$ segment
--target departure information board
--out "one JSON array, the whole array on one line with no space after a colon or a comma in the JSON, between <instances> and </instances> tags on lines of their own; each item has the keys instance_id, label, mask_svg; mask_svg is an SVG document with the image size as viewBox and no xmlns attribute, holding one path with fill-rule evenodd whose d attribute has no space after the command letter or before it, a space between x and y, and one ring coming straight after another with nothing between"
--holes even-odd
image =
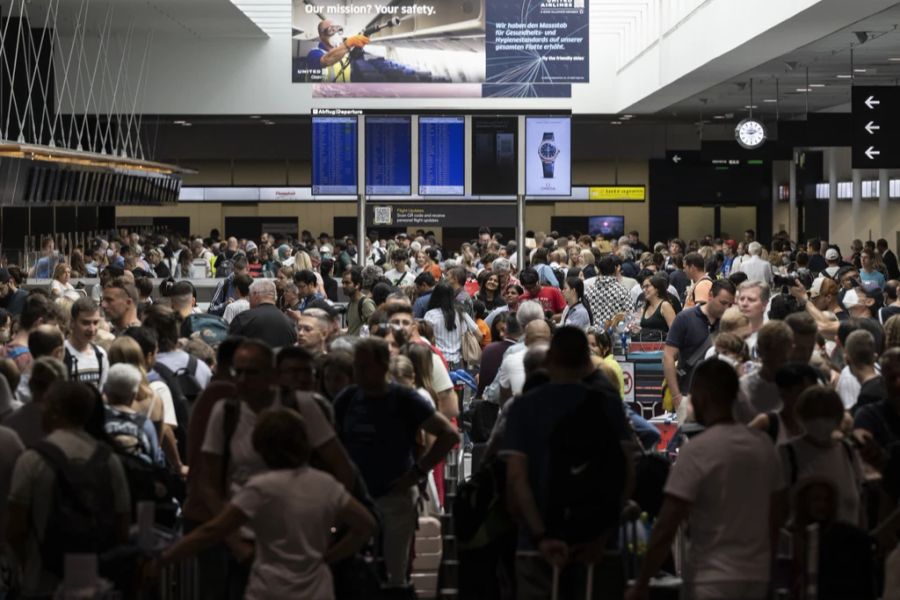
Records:
<instances>
[{"instance_id":1,"label":"departure information board","mask_svg":"<svg viewBox=\"0 0 900 600\"><path fill-rule=\"evenodd\" d=\"M518 188L518 117L472 117L472 195L516 195Z\"/></svg>"},{"instance_id":2,"label":"departure information board","mask_svg":"<svg viewBox=\"0 0 900 600\"><path fill-rule=\"evenodd\" d=\"M370 195L411 195L411 118L402 116L366 117L366 193Z\"/></svg>"},{"instance_id":3,"label":"departure information board","mask_svg":"<svg viewBox=\"0 0 900 600\"><path fill-rule=\"evenodd\" d=\"M423 196L432 195L464 195L465 179L465 117L421 117L419 119L419 194Z\"/></svg>"},{"instance_id":4,"label":"departure information board","mask_svg":"<svg viewBox=\"0 0 900 600\"><path fill-rule=\"evenodd\" d=\"M313 130L312 174L312 195L356 195L358 191L357 157L358 131L358 119L354 116L316 117L312 118Z\"/></svg>"}]
</instances>

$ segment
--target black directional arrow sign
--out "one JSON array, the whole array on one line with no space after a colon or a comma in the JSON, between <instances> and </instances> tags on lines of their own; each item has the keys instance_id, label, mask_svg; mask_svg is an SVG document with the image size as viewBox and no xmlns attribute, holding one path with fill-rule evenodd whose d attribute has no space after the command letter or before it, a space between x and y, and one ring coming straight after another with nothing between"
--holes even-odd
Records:
<instances>
[{"instance_id":1,"label":"black directional arrow sign","mask_svg":"<svg viewBox=\"0 0 900 600\"><path fill-rule=\"evenodd\" d=\"M852 92L853 142L852 153L852 168L860 169L900 168L900 119L896 116L900 108L900 87L854 86Z\"/></svg>"}]
</instances>

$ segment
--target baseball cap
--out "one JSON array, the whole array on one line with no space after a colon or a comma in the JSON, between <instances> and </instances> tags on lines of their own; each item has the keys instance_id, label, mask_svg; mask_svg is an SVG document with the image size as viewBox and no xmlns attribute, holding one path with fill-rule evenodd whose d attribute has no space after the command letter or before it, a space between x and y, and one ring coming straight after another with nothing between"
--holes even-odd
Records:
<instances>
[{"instance_id":1,"label":"baseball cap","mask_svg":"<svg viewBox=\"0 0 900 600\"><path fill-rule=\"evenodd\" d=\"M4 283L4 284L9 282L11 278L11 276L9 272L6 268L0 268L0 283Z\"/></svg>"},{"instance_id":2,"label":"baseball cap","mask_svg":"<svg viewBox=\"0 0 900 600\"><path fill-rule=\"evenodd\" d=\"M834 248L829 248L825 254L825 259L829 261L835 261L840 259L838 251Z\"/></svg>"},{"instance_id":3,"label":"baseball cap","mask_svg":"<svg viewBox=\"0 0 900 600\"><path fill-rule=\"evenodd\" d=\"M814 280L809 290L809 297L812 299L818 297L821 293L821 287L825 279L824 277L820 277Z\"/></svg>"},{"instance_id":4,"label":"baseball cap","mask_svg":"<svg viewBox=\"0 0 900 600\"><path fill-rule=\"evenodd\" d=\"M862 281L858 289L862 291L868 298L878 299L882 297L883 291L881 287L874 281Z\"/></svg>"}]
</instances>

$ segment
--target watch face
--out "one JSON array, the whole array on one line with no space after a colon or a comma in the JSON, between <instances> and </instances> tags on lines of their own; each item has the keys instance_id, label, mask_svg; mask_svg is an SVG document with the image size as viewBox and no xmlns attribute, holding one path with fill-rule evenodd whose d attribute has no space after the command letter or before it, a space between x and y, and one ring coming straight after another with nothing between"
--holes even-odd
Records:
<instances>
[{"instance_id":1,"label":"watch face","mask_svg":"<svg viewBox=\"0 0 900 600\"><path fill-rule=\"evenodd\" d=\"M543 142L539 147L538 151L539 155L542 160L552 160L556 158L559 153L559 149L554 143L550 142Z\"/></svg>"},{"instance_id":2,"label":"watch face","mask_svg":"<svg viewBox=\"0 0 900 600\"><path fill-rule=\"evenodd\" d=\"M740 145L746 148L756 148L763 144L766 139L766 134L764 126L760 122L749 119L740 122L736 128L736 138Z\"/></svg>"}]
</instances>

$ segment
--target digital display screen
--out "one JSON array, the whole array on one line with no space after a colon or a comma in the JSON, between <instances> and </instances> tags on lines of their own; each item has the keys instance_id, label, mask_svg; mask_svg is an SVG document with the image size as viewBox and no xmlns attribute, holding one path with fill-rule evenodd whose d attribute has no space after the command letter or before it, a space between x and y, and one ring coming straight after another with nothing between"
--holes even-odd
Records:
<instances>
[{"instance_id":1,"label":"digital display screen","mask_svg":"<svg viewBox=\"0 0 900 600\"><path fill-rule=\"evenodd\" d=\"M526 117L526 194L532 196L571 196L571 117Z\"/></svg>"},{"instance_id":2,"label":"digital display screen","mask_svg":"<svg viewBox=\"0 0 900 600\"><path fill-rule=\"evenodd\" d=\"M356 195L358 191L357 156L358 132L358 121L356 116L339 117L313 117L312 188L313 195Z\"/></svg>"},{"instance_id":3,"label":"digital display screen","mask_svg":"<svg viewBox=\"0 0 900 600\"><path fill-rule=\"evenodd\" d=\"M608 239L616 239L624 235L625 231L624 216L594 216L589 218L588 229L590 236L595 236L600 235Z\"/></svg>"},{"instance_id":4,"label":"digital display screen","mask_svg":"<svg viewBox=\"0 0 900 600\"><path fill-rule=\"evenodd\" d=\"M516 195L518 191L518 117L473 117L472 122L472 195Z\"/></svg>"},{"instance_id":5,"label":"digital display screen","mask_svg":"<svg viewBox=\"0 0 900 600\"><path fill-rule=\"evenodd\" d=\"M419 194L424 196L429 195L463 195L465 182L465 117L419 117Z\"/></svg>"},{"instance_id":6,"label":"digital display screen","mask_svg":"<svg viewBox=\"0 0 900 600\"><path fill-rule=\"evenodd\" d=\"M395 116L366 117L366 193L370 195L411 195L411 117Z\"/></svg>"}]
</instances>

